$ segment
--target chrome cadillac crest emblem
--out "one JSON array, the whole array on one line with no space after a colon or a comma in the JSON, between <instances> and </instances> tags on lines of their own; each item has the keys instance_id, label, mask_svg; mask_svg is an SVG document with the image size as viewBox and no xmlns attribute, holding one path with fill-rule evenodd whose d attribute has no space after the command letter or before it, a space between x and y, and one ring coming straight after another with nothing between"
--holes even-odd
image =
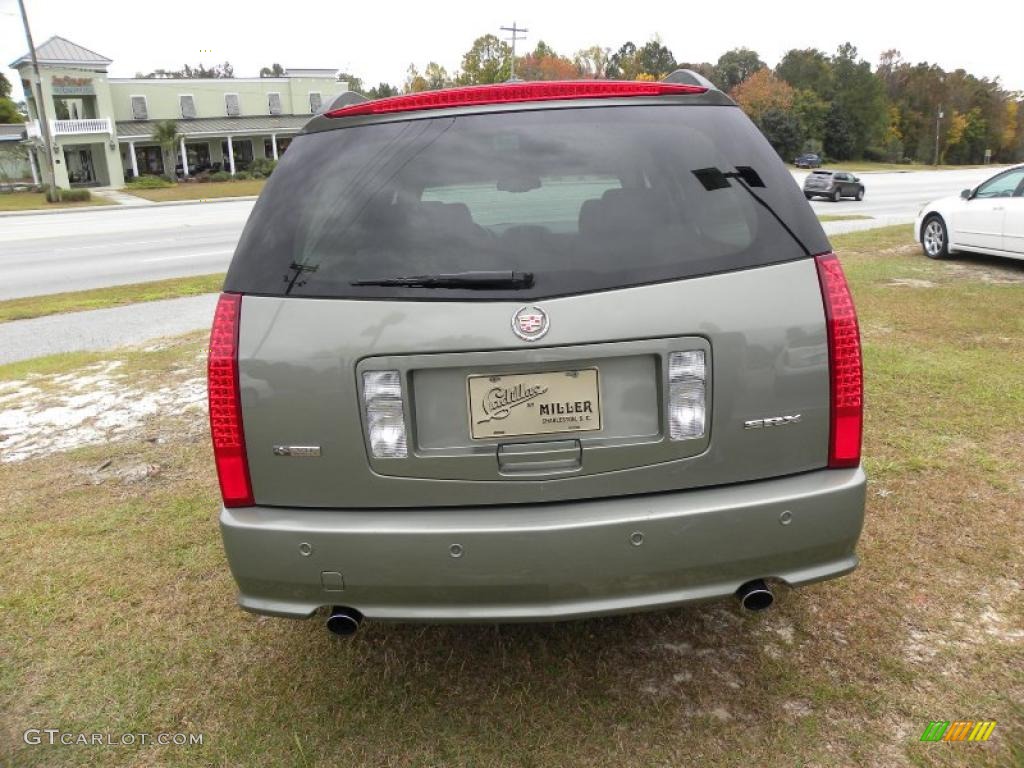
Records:
<instances>
[{"instance_id":1,"label":"chrome cadillac crest emblem","mask_svg":"<svg viewBox=\"0 0 1024 768\"><path fill-rule=\"evenodd\" d=\"M527 305L517 310L512 319L512 331L520 338L527 341L533 341L539 339L545 335L549 328L549 320L547 314L538 306Z\"/></svg>"}]
</instances>

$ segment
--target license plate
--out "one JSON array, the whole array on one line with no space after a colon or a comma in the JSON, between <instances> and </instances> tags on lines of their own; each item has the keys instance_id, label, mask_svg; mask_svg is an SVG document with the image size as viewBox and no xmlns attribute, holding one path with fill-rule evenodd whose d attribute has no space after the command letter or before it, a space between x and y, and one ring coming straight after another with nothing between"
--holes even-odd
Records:
<instances>
[{"instance_id":1,"label":"license plate","mask_svg":"<svg viewBox=\"0 0 1024 768\"><path fill-rule=\"evenodd\" d=\"M485 375L469 376L467 381L470 430L473 439L482 439L573 432L597 431L601 429L601 419L598 370L590 369L493 376Z\"/></svg>"}]
</instances>

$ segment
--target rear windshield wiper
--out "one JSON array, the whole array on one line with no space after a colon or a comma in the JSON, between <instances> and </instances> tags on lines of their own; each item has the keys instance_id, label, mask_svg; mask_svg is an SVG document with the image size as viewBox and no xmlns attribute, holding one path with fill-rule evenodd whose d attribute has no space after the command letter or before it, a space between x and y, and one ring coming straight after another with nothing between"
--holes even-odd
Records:
<instances>
[{"instance_id":1,"label":"rear windshield wiper","mask_svg":"<svg viewBox=\"0 0 1024 768\"><path fill-rule=\"evenodd\" d=\"M365 279L353 281L349 285L358 286L397 286L431 288L500 289L520 289L533 287L534 277L532 272L497 271L468 271L453 273L441 273L433 275L403 276Z\"/></svg>"}]
</instances>

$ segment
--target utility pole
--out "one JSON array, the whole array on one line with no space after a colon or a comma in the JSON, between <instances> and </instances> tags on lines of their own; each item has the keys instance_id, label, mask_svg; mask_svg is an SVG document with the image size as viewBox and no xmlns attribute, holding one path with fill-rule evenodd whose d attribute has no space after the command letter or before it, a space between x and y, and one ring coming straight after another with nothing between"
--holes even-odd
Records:
<instances>
[{"instance_id":1,"label":"utility pole","mask_svg":"<svg viewBox=\"0 0 1024 768\"><path fill-rule=\"evenodd\" d=\"M512 27L500 27L501 31L511 32L511 36L504 39L511 42L511 56L510 81L516 80L515 73L515 58L516 42L522 40L526 39L525 34L520 38L517 33L527 33L529 30L525 28L518 28L514 20Z\"/></svg>"},{"instance_id":2,"label":"utility pole","mask_svg":"<svg viewBox=\"0 0 1024 768\"><path fill-rule=\"evenodd\" d=\"M934 158L934 165L938 167L939 161L940 128L940 122L944 115L941 106L941 104L937 113L936 122L935 147Z\"/></svg>"},{"instance_id":3,"label":"utility pole","mask_svg":"<svg viewBox=\"0 0 1024 768\"><path fill-rule=\"evenodd\" d=\"M55 203L56 189L56 178L51 136L42 92L41 77L34 44L23 0L18 0L25 33L33 66L37 115L39 119L44 148L44 152L50 177L50 182L47 186L47 199Z\"/></svg>"}]
</instances>

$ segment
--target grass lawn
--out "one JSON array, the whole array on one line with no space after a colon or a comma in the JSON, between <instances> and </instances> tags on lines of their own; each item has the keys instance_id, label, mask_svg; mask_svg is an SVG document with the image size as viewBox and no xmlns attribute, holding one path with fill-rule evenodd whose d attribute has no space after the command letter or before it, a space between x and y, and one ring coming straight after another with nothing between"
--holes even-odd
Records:
<instances>
[{"instance_id":1,"label":"grass lawn","mask_svg":"<svg viewBox=\"0 0 1024 768\"><path fill-rule=\"evenodd\" d=\"M237 181L198 183L178 183L171 187L150 189L134 189L128 185L123 189L126 193L158 202L168 201L209 199L227 197L253 196L259 194L265 183L264 179L252 179Z\"/></svg>"},{"instance_id":2,"label":"grass lawn","mask_svg":"<svg viewBox=\"0 0 1024 768\"><path fill-rule=\"evenodd\" d=\"M837 161L824 165L824 169L842 170L856 172L871 172L904 171L902 172L925 170L958 170L988 167L993 167L993 173L1002 166L967 165L955 165L941 164L937 166L928 164L920 164L892 163L868 161ZM809 170L807 169L798 169L790 163L789 167L798 170Z\"/></svg>"},{"instance_id":3,"label":"grass lawn","mask_svg":"<svg viewBox=\"0 0 1024 768\"><path fill-rule=\"evenodd\" d=\"M864 220L871 219L871 216L858 214L842 215L834 215L824 214L817 217L820 222L842 221L859 220Z\"/></svg>"},{"instance_id":4,"label":"grass lawn","mask_svg":"<svg viewBox=\"0 0 1024 768\"><path fill-rule=\"evenodd\" d=\"M37 192L5 192L0 194L0 211L20 211L44 209L76 208L111 204L110 201L93 196L89 201L51 203L47 202L44 194Z\"/></svg>"},{"instance_id":5,"label":"grass lawn","mask_svg":"<svg viewBox=\"0 0 1024 768\"><path fill-rule=\"evenodd\" d=\"M127 304L196 295L220 291L224 278L224 273L192 277L174 278L165 280L87 290L5 300L0 301L0 322L5 322L62 313L111 307Z\"/></svg>"},{"instance_id":6,"label":"grass lawn","mask_svg":"<svg viewBox=\"0 0 1024 768\"><path fill-rule=\"evenodd\" d=\"M1024 264L979 257L930 262L911 241L909 226L835 237L860 310L867 372L866 464L871 482L860 569L846 578L780 594L775 608L746 616L731 602L574 623L509 626L433 626L369 623L346 641L327 635L321 623L259 618L237 609L217 529L217 493L202 408L203 332L132 351L0 367L1 458L20 451L30 457L0 464L0 763L22 766L500 765L505 766L1018 766L1024 764L1024 504ZM60 728L63 732L203 733L202 746L25 746L21 735L26 728ZM988 743L921 743L919 738L930 720L997 720ZM26 438L25 424L61 422Z\"/></svg>"}]
</instances>

